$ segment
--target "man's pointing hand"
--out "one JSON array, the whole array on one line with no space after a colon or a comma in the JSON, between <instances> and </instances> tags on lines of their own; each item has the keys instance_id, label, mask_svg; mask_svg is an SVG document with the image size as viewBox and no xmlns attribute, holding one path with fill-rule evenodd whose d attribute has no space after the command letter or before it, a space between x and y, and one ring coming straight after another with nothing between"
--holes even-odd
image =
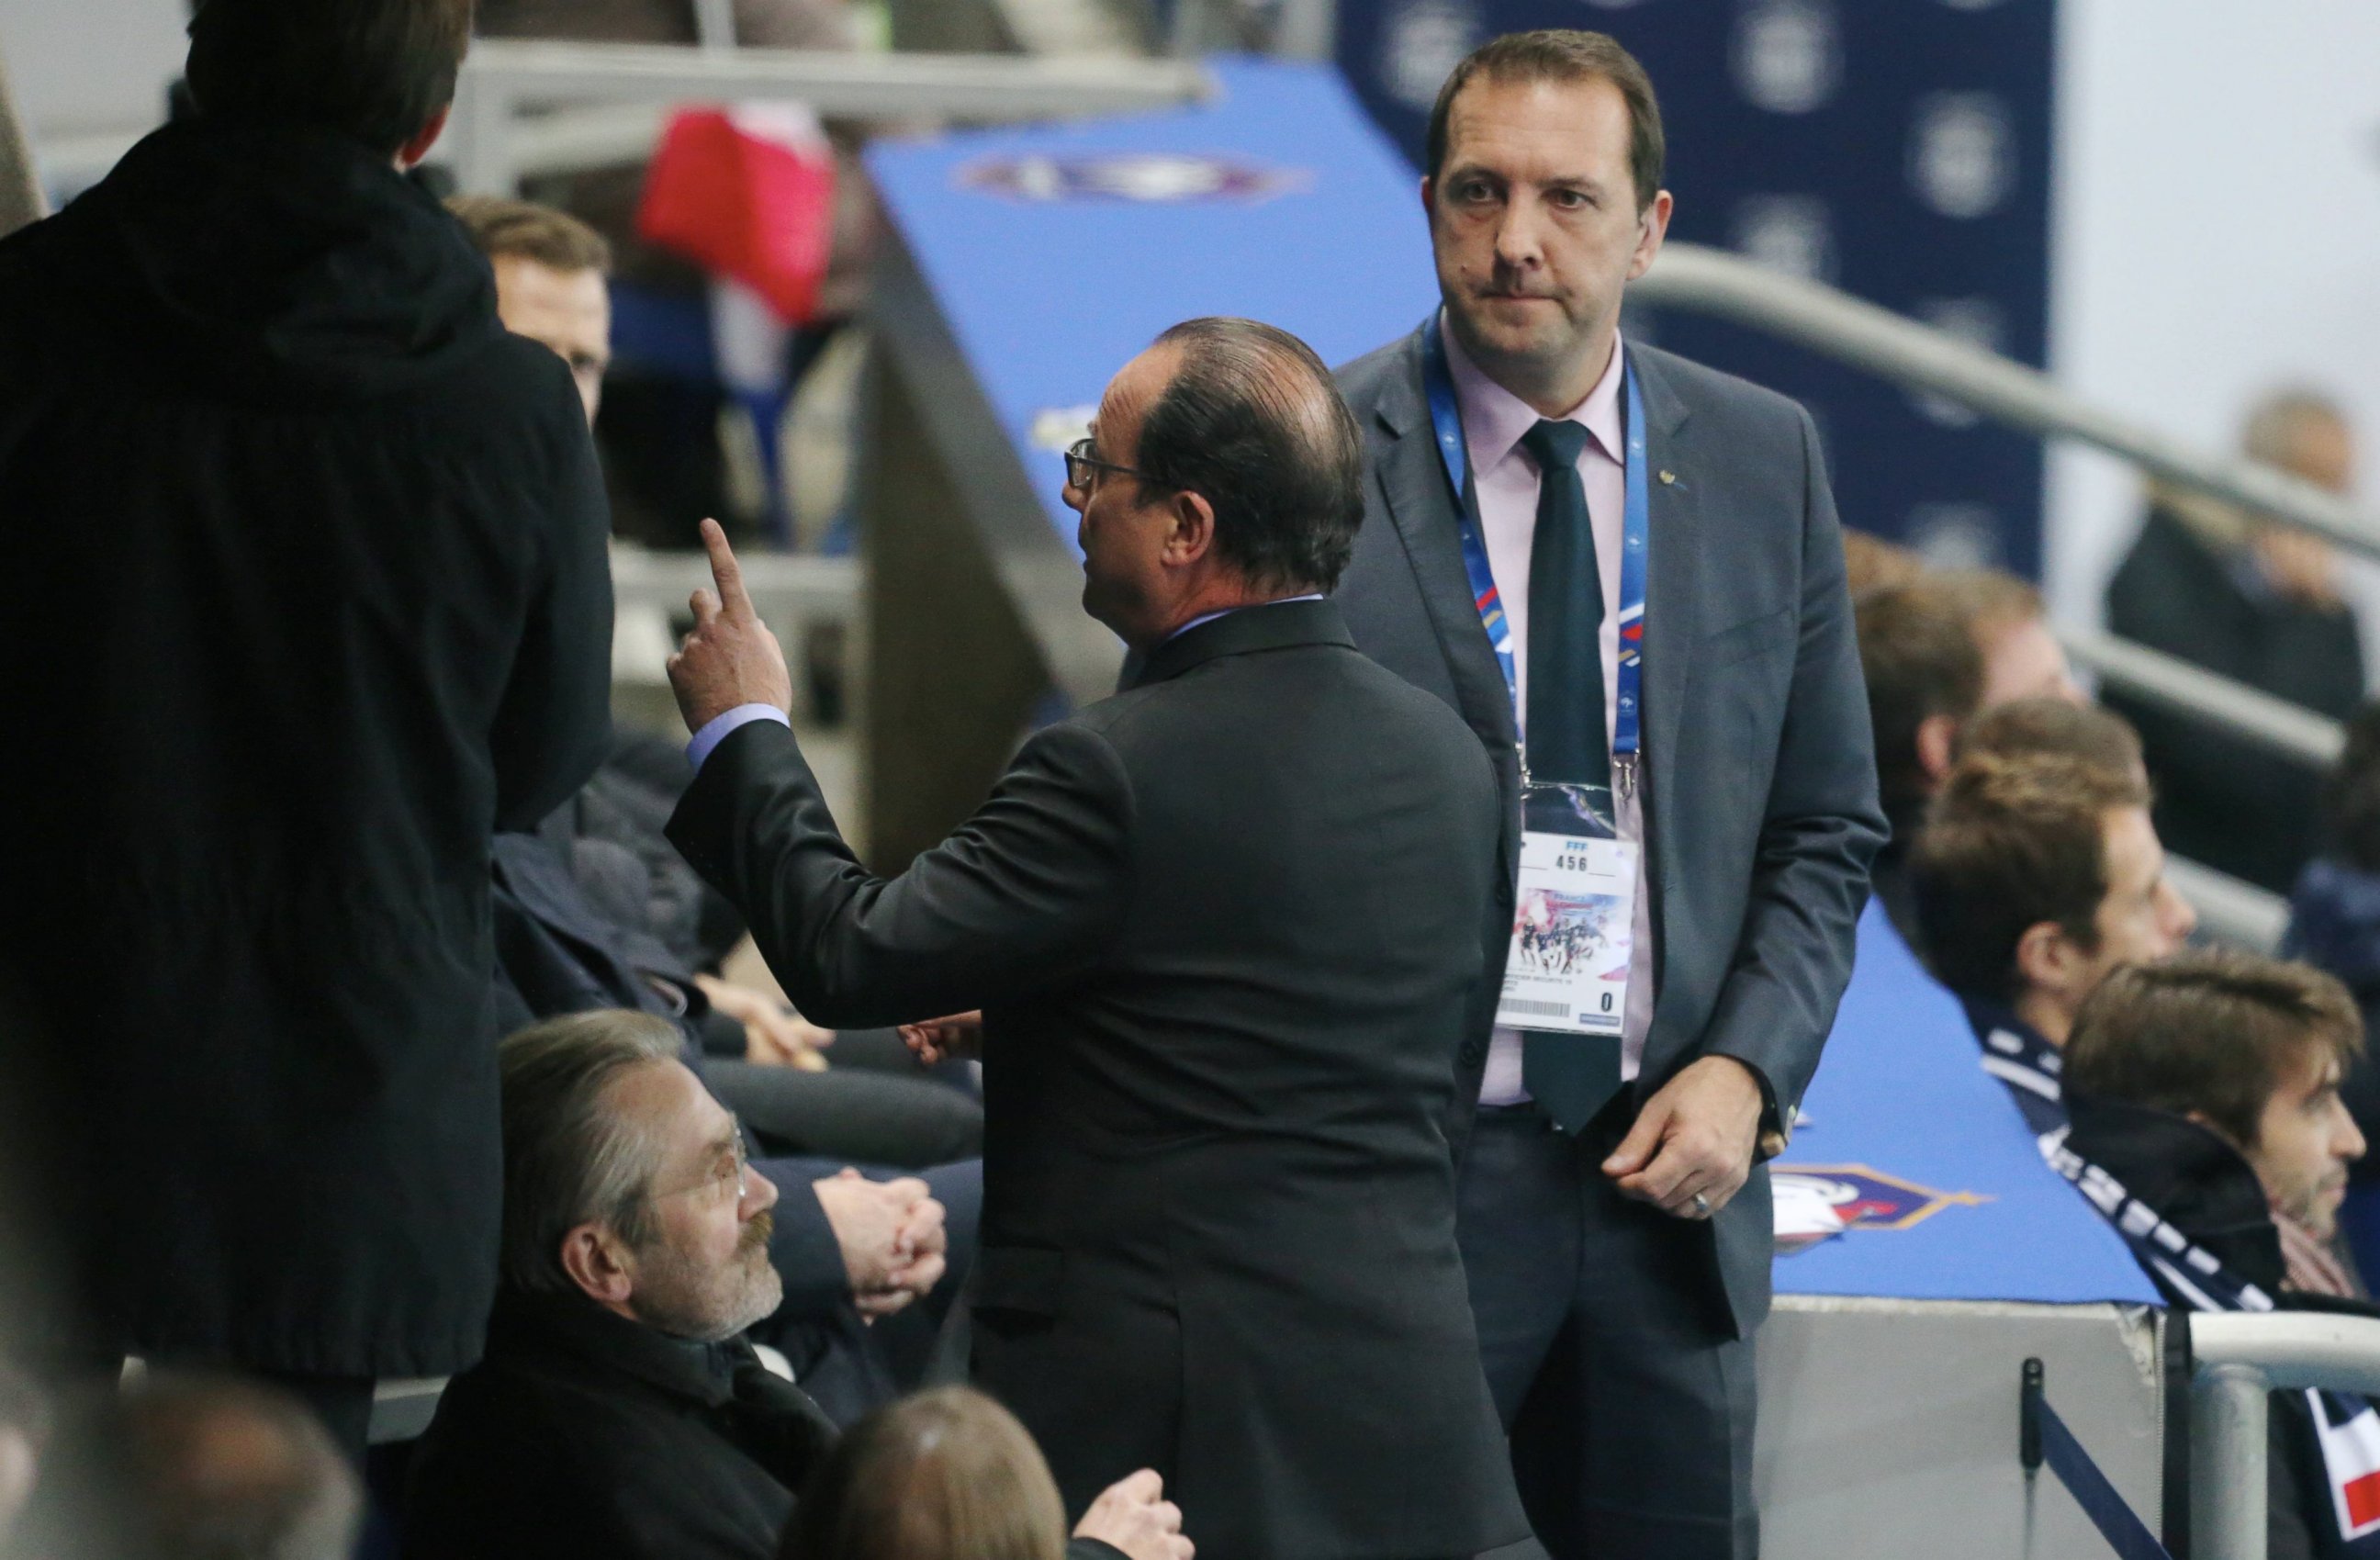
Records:
<instances>
[{"instance_id":1,"label":"man's pointing hand","mask_svg":"<svg viewBox=\"0 0 2380 1560\"><path fill-rule=\"evenodd\" d=\"M779 641L757 614L743 584L740 567L718 522L705 518L700 531L720 594L698 588L689 599L696 624L666 666L681 713L690 732L698 732L718 716L746 704L766 704L791 714L792 683Z\"/></svg>"}]
</instances>

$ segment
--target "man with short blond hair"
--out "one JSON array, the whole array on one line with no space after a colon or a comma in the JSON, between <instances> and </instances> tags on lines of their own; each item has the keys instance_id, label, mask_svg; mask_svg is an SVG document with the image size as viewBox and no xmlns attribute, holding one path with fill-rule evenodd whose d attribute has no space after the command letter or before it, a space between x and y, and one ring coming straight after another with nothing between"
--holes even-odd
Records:
<instances>
[{"instance_id":1,"label":"man with short blond hair","mask_svg":"<svg viewBox=\"0 0 2380 1560\"><path fill-rule=\"evenodd\" d=\"M497 284L499 315L507 330L548 345L568 364L590 424L599 407L603 376L610 361L611 308L607 284L612 260L611 245L584 223L551 206L497 197L461 196L446 202L489 260Z\"/></svg>"}]
</instances>

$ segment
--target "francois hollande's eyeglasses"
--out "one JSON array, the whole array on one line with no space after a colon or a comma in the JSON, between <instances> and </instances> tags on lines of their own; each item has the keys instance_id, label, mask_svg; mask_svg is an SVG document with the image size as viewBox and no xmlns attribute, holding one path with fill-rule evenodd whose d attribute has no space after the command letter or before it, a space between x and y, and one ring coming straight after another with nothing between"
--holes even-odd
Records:
<instances>
[{"instance_id":1,"label":"francois hollande's eyeglasses","mask_svg":"<svg viewBox=\"0 0 2380 1560\"><path fill-rule=\"evenodd\" d=\"M1087 436L1067 447L1064 453L1067 486L1087 492L1092 485L1091 472L1111 471L1154 482L1153 478L1139 469L1095 458L1095 439Z\"/></svg>"}]
</instances>

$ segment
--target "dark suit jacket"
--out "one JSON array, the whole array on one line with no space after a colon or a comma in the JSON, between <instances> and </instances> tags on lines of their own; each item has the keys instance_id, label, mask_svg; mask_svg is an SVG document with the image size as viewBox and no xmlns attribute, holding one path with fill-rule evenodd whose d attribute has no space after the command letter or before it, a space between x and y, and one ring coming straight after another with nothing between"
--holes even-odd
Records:
<instances>
[{"instance_id":1,"label":"dark suit jacket","mask_svg":"<svg viewBox=\"0 0 2380 1560\"><path fill-rule=\"evenodd\" d=\"M2254 571L2243 550L2219 552L2172 513L2153 507L2131 550L2108 583L2106 600L2109 630L2335 720L2350 717L2363 697L2364 669L2357 620L2350 607L2321 608L2248 585ZM2174 853L2285 894L2316 850L2322 830L2321 774L2311 767L2238 741L2151 703L2111 694L2107 702L2135 722L2156 792L2154 820L2164 845Z\"/></svg>"},{"instance_id":2,"label":"dark suit jacket","mask_svg":"<svg viewBox=\"0 0 2380 1560\"><path fill-rule=\"evenodd\" d=\"M1658 350L1631 346L1646 411L1651 478L1643 697L1643 748L1657 1000L1636 1089L1639 1100L1694 1058L1728 1054L1752 1065L1788 1123L1814 1071L1851 966L1870 862L1884 837L1870 727L1846 589L1839 529L1813 425L1785 398ZM1435 444L1422 380L1420 332L1342 369L1339 381L1366 437L1366 520L1336 597L1365 653L1453 707L1495 761L1502 805L1500 897L1481 930L1488 971L1462 1028L1462 1100L1475 1102L1509 942L1520 829L1514 717L1509 693L1474 607L1461 557L1456 501ZM1767 1173L1760 1170L1711 1224L1720 1276L1738 1330L1748 1334L1767 1311L1773 1232Z\"/></svg>"},{"instance_id":3,"label":"dark suit jacket","mask_svg":"<svg viewBox=\"0 0 2380 1560\"><path fill-rule=\"evenodd\" d=\"M1201 1553L1241 1560L1473 1554L1524 1534L1499 1427L1481 1376L1454 1237L1452 1169L1443 1123L1453 1107L1455 1036L1474 982L1495 848L1494 780L1476 744L1443 707L1355 654L1335 606L1295 601L1247 609L1193 629L1154 650L1132 688L1034 736L977 816L891 882L868 875L839 838L789 732L771 722L739 729L710 757L671 828L686 856L737 901L797 1006L829 1025L883 1023L982 1007L986 1022L985 1203L977 1316L976 1373L1041 1439L1072 1508L1144 1461L1160 1468Z\"/></svg>"}]
</instances>

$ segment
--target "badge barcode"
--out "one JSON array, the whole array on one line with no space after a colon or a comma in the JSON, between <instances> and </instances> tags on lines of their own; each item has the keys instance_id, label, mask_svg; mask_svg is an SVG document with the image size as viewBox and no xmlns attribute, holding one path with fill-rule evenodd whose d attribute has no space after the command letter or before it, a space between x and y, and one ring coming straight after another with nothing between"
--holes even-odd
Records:
<instances>
[{"instance_id":1,"label":"badge barcode","mask_svg":"<svg viewBox=\"0 0 2380 1560\"><path fill-rule=\"evenodd\" d=\"M1568 1018L1572 1016L1572 1005L1565 1002L1545 1001L1513 998L1508 998L1500 1003L1501 1009L1508 1011L1541 1017Z\"/></svg>"}]
</instances>

